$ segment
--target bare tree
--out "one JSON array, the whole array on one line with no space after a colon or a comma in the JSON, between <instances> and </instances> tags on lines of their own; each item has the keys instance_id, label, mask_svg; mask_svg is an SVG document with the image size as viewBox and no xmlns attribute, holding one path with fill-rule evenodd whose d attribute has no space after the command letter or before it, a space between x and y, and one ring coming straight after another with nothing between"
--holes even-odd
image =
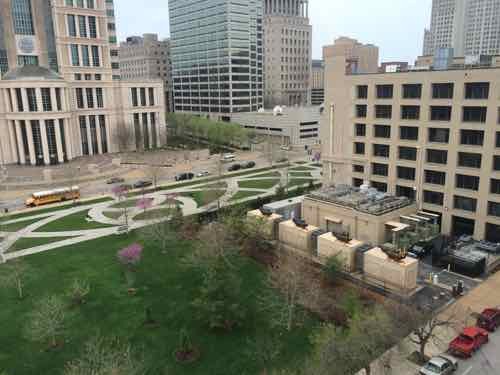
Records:
<instances>
[{"instance_id":1,"label":"bare tree","mask_svg":"<svg viewBox=\"0 0 500 375\"><path fill-rule=\"evenodd\" d=\"M159 246L161 253L167 253L170 246L171 246L177 235L175 230L172 226L172 224L169 219L144 227L140 232L145 241L151 242L158 246ZM171 211L172 211L171 215L165 214L166 217L173 215L175 208L172 208Z\"/></svg>"},{"instance_id":2,"label":"bare tree","mask_svg":"<svg viewBox=\"0 0 500 375\"><path fill-rule=\"evenodd\" d=\"M33 312L31 313L26 326L26 337L35 341L48 342L51 347L58 347L57 338L61 336L65 328L65 306L63 300L56 296L49 296L42 299L37 303Z\"/></svg>"},{"instance_id":3,"label":"bare tree","mask_svg":"<svg viewBox=\"0 0 500 375\"><path fill-rule=\"evenodd\" d=\"M303 261L297 259L283 251L278 251L278 260L269 272L267 280L267 287L259 299L259 304L262 310L270 313L272 325L283 328L289 331L303 318L302 307L308 307L315 306L318 298L319 288L311 279L308 271ZM275 293L276 290L282 291L280 296Z\"/></svg>"},{"instance_id":4,"label":"bare tree","mask_svg":"<svg viewBox=\"0 0 500 375\"><path fill-rule=\"evenodd\" d=\"M24 299L24 281L29 269L26 263L20 258L16 258L3 265L0 271L0 285L6 287L11 287L15 288L19 299Z\"/></svg>"},{"instance_id":5,"label":"bare tree","mask_svg":"<svg viewBox=\"0 0 500 375\"><path fill-rule=\"evenodd\" d=\"M85 344L81 357L67 364L65 368L64 375L111 375L115 374L126 375L143 375L146 371L143 360L134 356L130 345L125 345L116 339L104 339L100 337L95 337Z\"/></svg>"}]
</instances>

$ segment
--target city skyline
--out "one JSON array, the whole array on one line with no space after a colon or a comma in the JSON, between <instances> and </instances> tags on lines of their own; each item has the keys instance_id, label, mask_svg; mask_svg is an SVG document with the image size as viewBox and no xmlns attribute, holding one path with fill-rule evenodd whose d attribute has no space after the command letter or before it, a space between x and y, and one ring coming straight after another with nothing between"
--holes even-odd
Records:
<instances>
[{"instance_id":1,"label":"city skyline","mask_svg":"<svg viewBox=\"0 0 500 375\"><path fill-rule=\"evenodd\" d=\"M322 58L322 46L331 44L336 37L347 36L355 38L364 43L371 43L380 47L381 61L401 60L413 63L417 56L421 55L424 30L429 25L431 13L432 0L381 0L375 3L365 0L352 0L348 2L333 2L329 0L311 0L310 5L310 16L313 29L313 59ZM138 20L136 4L133 0L115 0L119 41L123 40L129 35L141 35L145 33L158 33L161 38L169 37L168 6L168 1L162 0L148 0L149 7L142 10L142 17ZM400 16L410 14L411 18Z\"/></svg>"}]
</instances>

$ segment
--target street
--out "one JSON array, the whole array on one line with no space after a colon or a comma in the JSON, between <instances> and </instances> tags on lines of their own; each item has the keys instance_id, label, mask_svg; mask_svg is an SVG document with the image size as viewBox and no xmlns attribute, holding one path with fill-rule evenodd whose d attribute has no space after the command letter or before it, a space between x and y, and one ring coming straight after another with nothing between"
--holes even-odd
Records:
<instances>
[{"instance_id":1,"label":"street","mask_svg":"<svg viewBox=\"0 0 500 375\"><path fill-rule=\"evenodd\" d=\"M471 358L467 360L460 360L459 368L456 374L459 375L496 375L500 374L500 328L494 333L490 333L490 342L483 346L484 347Z\"/></svg>"}]
</instances>

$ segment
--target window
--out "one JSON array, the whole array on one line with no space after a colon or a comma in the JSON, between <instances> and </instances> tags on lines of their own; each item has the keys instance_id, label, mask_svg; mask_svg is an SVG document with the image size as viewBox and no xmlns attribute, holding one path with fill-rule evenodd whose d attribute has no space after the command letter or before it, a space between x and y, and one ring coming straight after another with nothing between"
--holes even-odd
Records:
<instances>
[{"instance_id":1,"label":"window","mask_svg":"<svg viewBox=\"0 0 500 375\"><path fill-rule=\"evenodd\" d=\"M50 88L43 88L41 89L41 93L42 101L43 111L48 112L52 111L52 107L51 94Z\"/></svg>"},{"instance_id":2,"label":"window","mask_svg":"<svg viewBox=\"0 0 500 375\"><path fill-rule=\"evenodd\" d=\"M89 155L89 144L87 130L86 121L86 117L84 116L79 116L79 120L80 130L81 139L82 151L83 155Z\"/></svg>"},{"instance_id":3,"label":"window","mask_svg":"<svg viewBox=\"0 0 500 375\"><path fill-rule=\"evenodd\" d=\"M500 156L494 156L493 159L493 169L496 171L500 171Z\"/></svg>"},{"instance_id":4,"label":"window","mask_svg":"<svg viewBox=\"0 0 500 375\"><path fill-rule=\"evenodd\" d=\"M108 148L107 135L106 126L105 115L99 115L99 121L101 137L101 144L103 154L108 152Z\"/></svg>"},{"instance_id":5,"label":"window","mask_svg":"<svg viewBox=\"0 0 500 375\"><path fill-rule=\"evenodd\" d=\"M140 88L140 92L141 106L146 106L146 92L145 88Z\"/></svg>"},{"instance_id":6,"label":"window","mask_svg":"<svg viewBox=\"0 0 500 375\"><path fill-rule=\"evenodd\" d=\"M496 140L495 144L496 148L500 148L500 132L496 132Z\"/></svg>"},{"instance_id":7,"label":"window","mask_svg":"<svg viewBox=\"0 0 500 375\"><path fill-rule=\"evenodd\" d=\"M357 123L359 124L355 124L355 128L354 130L355 132L355 136L360 137L365 137L366 135L366 126L365 124L361 124Z\"/></svg>"},{"instance_id":8,"label":"window","mask_svg":"<svg viewBox=\"0 0 500 375\"><path fill-rule=\"evenodd\" d=\"M375 108L375 117L379 119L388 119L392 118L392 106L390 105L376 105Z\"/></svg>"},{"instance_id":9,"label":"window","mask_svg":"<svg viewBox=\"0 0 500 375\"><path fill-rule=\"evenodd\" d=\"M377 98L380 99L392 99L393 97L393 85L376 85Z\"/></svg>"},{"instance_id":10,"label":"window","mask_svg":"<svg viewBox=\"0 0 500 375\"><path fill-rule=\"evenodd\" d=\"M490 223L486 223L485 236L486 241L488 241L494 243L500 243L500 225Z\"/></svg>"},{"instance_id":11,"label":"window","mask_svg":"<svg viewBox=\"0 0 500 375\"><path fill-rule=\"evenodd\" d=\"M448 106L431 106L431 120L434 121L450 121L451 119L452 107Z\"/></svg>"},{"instance_id":12,"label":"window","mask_svg":"<svg viewBox=\"0 0 500 375\"><path fill-rule=\"evenodd\" d=\"M359 187L363 185L364 184L364 180L362 179L357 178L353 178L352 183L353 186L355 187Z\"/></svg>"},{"instance_id":13,"label":"window","mask_svg":"<svg viewBox=\"0 0 500 375\"><path fill-rule=\"evenodd\" d=\"M373 147L373 156L380 157L388 158L390 153L390 146L388 145L374 144Z\"/></svg>"},{"instance_id":14,"label":"window","mask_svg":"<svg viewBox=\"0 0 500 375\"><path fill-rule=\"evenodd\" d=\"M457 174L456 177L456 188L471 190L478 191L479 189L480 178L476 176L472 176Z\"/></svg>"},{"instance_id":15,"label":"window","mask_svg":"<svg viewBox=\"0 0 500 375\"><path fill-rule=\"evenodd\" d=\"M79 56L79 52L78 45L74 44L71 44L70 49L71 47L71 53L72 65L74 66L78 66L80 65Z\"/></svg>"},{"instance_id":16,"label":"window","mask_svg":"<svg viewBox=\"0 0 500 375\"><path fill-rule=\"evenodd\" d=\"M413 120L419 120L420 116L420 107L418 106L401 106L401 117L402 119Z\"/></svg>"},{"instance_id":17,"label":"window","mask_svg":"<svg viewBox=\"0 0 500 375\"><path fill-rule=\"evenodd\" d=\"M432 84L432 95L433 99L452 99L453 97L454 85L453 83L440 83L436 84Z\"/></svg>"},{"instance_id":18,"label":"window","mask_svg":"<svg viewBox=\"0 0 500 375\"><path fill-rule=\"evenodd\" d=\"M438 150L428 149L427 152L427 162L430 163L443 164L447 164L447 155L448 155L446 150Z\"/></svg>"},{"instance_id":19,"label":"window","mask_svg":"<svg viewBox=\"0 0 500 375\"><path fill-rule=\"evenodd\" d=\"M82 88L76 88L76 92L77 108L81 109L84 108L83 90Z\"/></svg>"},{"instance_id":20,"label":"window","mask_svg":"<svg viewBox=\"0 0 500 375\"><path fill-rule=\"evenodd\" d=\"M489 88L490 84L487 82L480 82L476 83L466 83L465 86L465 98L468 99L488 99L489 95Z\"/></svg>"},{"instance_id":21,"label":"window","mask_svg":"<svg viewBox=\"0 0 500 375\"><path fill-rule=\"evenodd\" d=\"M417 159L417 149L412 147L404 147L400 146L399 149L399 159L402 160L416 161Z\"/></svg>"},{"instance_id":22,"label":"window","mask_svg":"<svg viewBox=\"0 0 500 375\"><path fill-rule=\"evenodd\" d=\"M81 38L85 38L87 37L87 33L86 18L85 16L78 16L79 31L79 35Z\"/></svg>"},{"instance_id":23,"label":"window","mask_svg":"<svg viewBox=\"0 0 500 375\"><path fill-rule=\"evenodd\" d=\"M12 0L11 7L12 19L13 21L14 33L18 35L34 35L34 29L32 16L31 5L31 0Z\"/></svg>"},{"instance_id":24,"label":"window","mask_svg":"<svg viewBox=\"0 0 500 375\"><path fill-rule=\"evenodd\" d=\"M154 88L148 88L149 96L149 104L150 106L154 106L155 105L155 101Z\"/></svg>"},{"instance_id":25,"label":"window","mask_svg":"<svg viewBox=\"0 0 500 375\"><path fill-rule=\"evenodd\" d=\"M97 46L93 46L91 47L92 51L93 65L94 67L98 67L100 66L100 62L99 47Z\"/></svg>"},{"instance_id":26,"label":"window","mask_svg":"<svg viewBox=\"0 0 500 375\"><path fill-rule=\"evenodd\" d=\"M422 86L421 84L404 84L403 87L403 98L406 99L419 99L421 98Z\"/></svg>"},{"instance_id":27,"label":"window","mask_svg":"<svg viewBox=\"0 0 500 375\"><path fill-rule=\"evenodd\" d=\"M414 141L418 140L419 130L417 127L413 127L401 126L400 129L400 139L403 140L409 140Z\"/></svg>"},{"instance_id":28,"label":"window","mask_svg":"<svg viewBox=\"0 0 500 375\"><path fill-rule=\"evenodd\" d=\"M353 172L356 173L364 173L364 166L362 165L353 165Z\"/></svg>"},{"instance_id":29,"label":"window","mask_svg":"<svg viewBox=\"0 0 500 375\"><path fill-rule=\"evenodd\" d=\"M444 194L440 192L437 192L425 190L423 192L423 199L425 203L437 205L442 206L444 203Z\"/></svg>"},{"instance_id":30,"label":"window","mask_svg":"<svg viewBox=\"0 0 500 375\"><path fill-rule=\"evenodd\" d=\"M425 183L437 185L442 185L444 186L446 182L446 173L444 172L430 170L426 170L424 171Z\"/></svg>"},{"instance_id":31,"label":"window","mask_svg":"<svg viewBox=\"0 0 500 375\"><path fill-rule=\"evenodd\" d=\"M89 126L91 138L92 148L94 154L98 154L98 146L96 117L95 115L90 115L89 118Z\"/></svg>"},{"instance_id":32,"label":"window","mask_svg":"<svg viewBox=\"0 0 500 375\"><path fill-rule=\"evenodd\" d=\"M38 56L20 55L18 55L17 58L17 62L18 66L33 65L38 66L39 64Z\"/></svg>"},{"instance_id":33,"label":"window","mask_svg":"<svg viewBox=\"0 0 500 375\"><path fill-rule=\"evenodd\" d=\"M449 143L450 134L450 130L449 129L439 128L429 128L428 138L429 142L434 143Z\"/></svg>"},{"instance_id":34,"label":"window","mask_svg":"<svg viewBox=\"0 0 500 375\"><path fill-rule=\"evenodd\" d=\"M368 97L368 86L364 85L358 85L357 88L357 98L360 99L367 99Z\"/></svg>"},{"instance_id":35,"label":"window","mask_svg":"<svg viewBox=\"0 0 500 375\"><path fill-rule=\"evenodd\" d=\"M415 200L416 191L411 187L397 185L396 188L396 196L401 197L406 197L410 199L411 200Z\"/></svg>"},{"instance_id":36,"label":"window","mask_svg":"<svg viewBox=\"0 0 500 375\"><path fill-rule=\"evenodd\" d=\"M372 164L372 173L373 175L384 176L388 176L388 171L389 169L387 164L373 163Z\"/></svg>"},{"instance_id":37,"label":"window","mask_svg":"<svg viewBox=\"0 0 500 375\"><path fill-rule=\"evenodd\" d=\"M375 181L371 181L370 183L371 187L372 187L378 190L376 191L382 192L386 192L388 191L388 187L387 183L384 183Z\"/></svg>"},{"instance_id":38,"label":"window","mask_svg":"<svg viewBox=\"0 0 500 375\"><path fill-rule=\"evenodd\" d=\"M82 65L88 67L90 66L90 59L89 52L89 48L87 45L83 45L81 46L82 58Z\"/></svg>"},{"instance_id":39,"label":"window","mask_svg":"<svg viewBox=\"0 0 500 375\"><path fill-rule=\"evenodd\" d=\"M458 155L458 166L463 167L480 169L481 168L482 160L482 155L480 154L473 153L459 152Z\"/></svg>"},{"instance_id":40,"label":"window","mask_svg":"<svg viewBox=\"0 0 500 375\"><path fill-rule=\"evenodd\" d=\"M463 122L477 122L482 123L486 122L487 112L487 108L485 107L463 107Z\"/></svg>"},{"instance_id":41,"label":"window","mask_svg":"<svg viewBox=\"0 0 500 375\"><path fill-rule=\"evenodd\" d=\"M367 106L365 105L356 105L356 117L360 118L364 118L367 117Z\"/></svg>"},{"instance_id":42,"label":"window","mask_svg":"<svg viewBox=\"0 0 500 375\"><path fill-rule=\"evenodd\" d=\"M28 104L28 108L30 112L34 112L38 111L37 103L36 90L33 88L28 88L26 89Z\"/></svg>"},{"instance_id":43,"label":"window","mask_svg":"<svg viewBox=\"0 0 500 375\"><path fill-rule=\"evenodd\" d=\"M86 88L87 106L87 108L94 108L94 104L93 89L91 88Z\"/></svg>"},{"instance_id":44,"label":"window","mask_svg":"<svg viewBox=\"0 0 500 375\"><path fill-rule=\"evenodd\" d=\"M138 105L138 95L137 88L131 88L132 101L132 105L135 107L139 106Z\"/></svg>"},{"instance_id":45,"label":"window","mask_svg":"<svg viewBox=\"0 0 500 375\"><path fill-rule=\"evenodd\" d=\"M86 81L88 81L92 80L92 75L88 73L84 74L84 77Z\"/></svg>"},{"instance_id":46,"label":"window","mask_svg":"<svg viewBox=\"0 0 500 375\"><path fill-rule=\"evenodd\" d=\"M391 136L391 127L387 125L374 125L374 137L379 138L390 138Z\"/></svg>"},{"instance_id":47,"label":"window","mask_svg":"<svg viewBox=\"0 0 500 375\"><path fill-rule=\"evenodd\" d=\"M97 38L97 33L96 20L95 16L90 16L88 17L89 29L89 36L94 39Z\"/></svg>"},{"instance_id":48,"label":"window","mask_svg":"<svg viewBox=\"0 0 500 375\"><path fill-rule=\"evenodd\" d=\"M500 217L500 203L494 202L488 202L488 215L491 216Z\"/></svg>"},{"instance_id":49,"label":"window","mask_svg":"<svg viewBox=\"0 0 500 375\"><path fill-rule=\"evenodd\" d=\"M76 27L75 16L70 14L67 15L68 31L68 35L71 37L75 37L77 36L76 31Z\"/></svg>"},{"instance_id":50,"label":"window","mask_svg":"<svg viewBox=\"0 0 500 375\"><path fill-rule=\"evenodd\" d=\"M399 179L409 180L414 181L415 179L416 172L415 168L406 167L398 166L397 169L397 175Z\"/></svg>"},{"instance_id":51,"label":"window","mask_svg":"<svg viewBox=\"0 0 500 375\"><path fill-rule=\"evenodd\" d=\"M354 145L354 154L360 155L364 155L365 153L365 144L360 142L355 142Z\"/></svg>"},{"instance_id":52,"label":"window","mask_svg":"<svg viewBox=\"0 0 500 375\"><path fill-rule=\"evenodd\" d=\"M454 208L457 209L466 211L475 212L477 208L477 200L473 198L466 197L460 196L454 196Z\"/></svg>"},{"instance_id":53,"label":"window","mask_svg":"<svg viewBox=\"0 0 500 375\"><path fill-rule=\"evenodd\" d=\"M104 106L103 90L101 87L97 87L99 88L96 88L96 92L97 106L99 108L103 108Z\"/></svg>"},{"instance_id":54,"label":"window","mask_svg":"<svg viewBox=\"0 0 500 375\"><path fill-rule=\"evenodd\" d=\"M491 194L495 194L500 195L500 180L496 179L491 179L490 182L490 192Z\"/></svg>"},{"instance_id":55,"label":"window","mask_svg":"<svg viewBox=\"0 0 500 375\"><path fill-rule=\"evenodd\" d=\"M461 130L461 144L464 145L469 145L482 146L484 143L484 131L472 130Z\"/></svg>"},{"instance_id":56,"label":"window","mask_svg":"<svg viewBox=\"0 0 500 375\"><path fill-rule=\"evenodd\" d=\"M94 1L95 0L87 0L87 8L92 9L94 9L95 8Z\"/></svg>"}]
</instances>

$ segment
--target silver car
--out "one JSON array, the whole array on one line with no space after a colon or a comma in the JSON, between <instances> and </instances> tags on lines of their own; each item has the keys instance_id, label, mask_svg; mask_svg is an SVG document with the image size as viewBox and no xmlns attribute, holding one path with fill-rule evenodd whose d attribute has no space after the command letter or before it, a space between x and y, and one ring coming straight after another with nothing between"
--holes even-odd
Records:
<instances>
[{"instance_id":1,"label":"silver car","mask_svg":"<svg viewBox=\"0 0 500 375\"><path fill-rule=\"evenodd\" d=\"M428 363L421 368L419 372L420 375L446 375L451 374L458 369L458 361L454 358L445 354L441 354L441 355L431 358Z\"/></svg>"}]
</instances>

